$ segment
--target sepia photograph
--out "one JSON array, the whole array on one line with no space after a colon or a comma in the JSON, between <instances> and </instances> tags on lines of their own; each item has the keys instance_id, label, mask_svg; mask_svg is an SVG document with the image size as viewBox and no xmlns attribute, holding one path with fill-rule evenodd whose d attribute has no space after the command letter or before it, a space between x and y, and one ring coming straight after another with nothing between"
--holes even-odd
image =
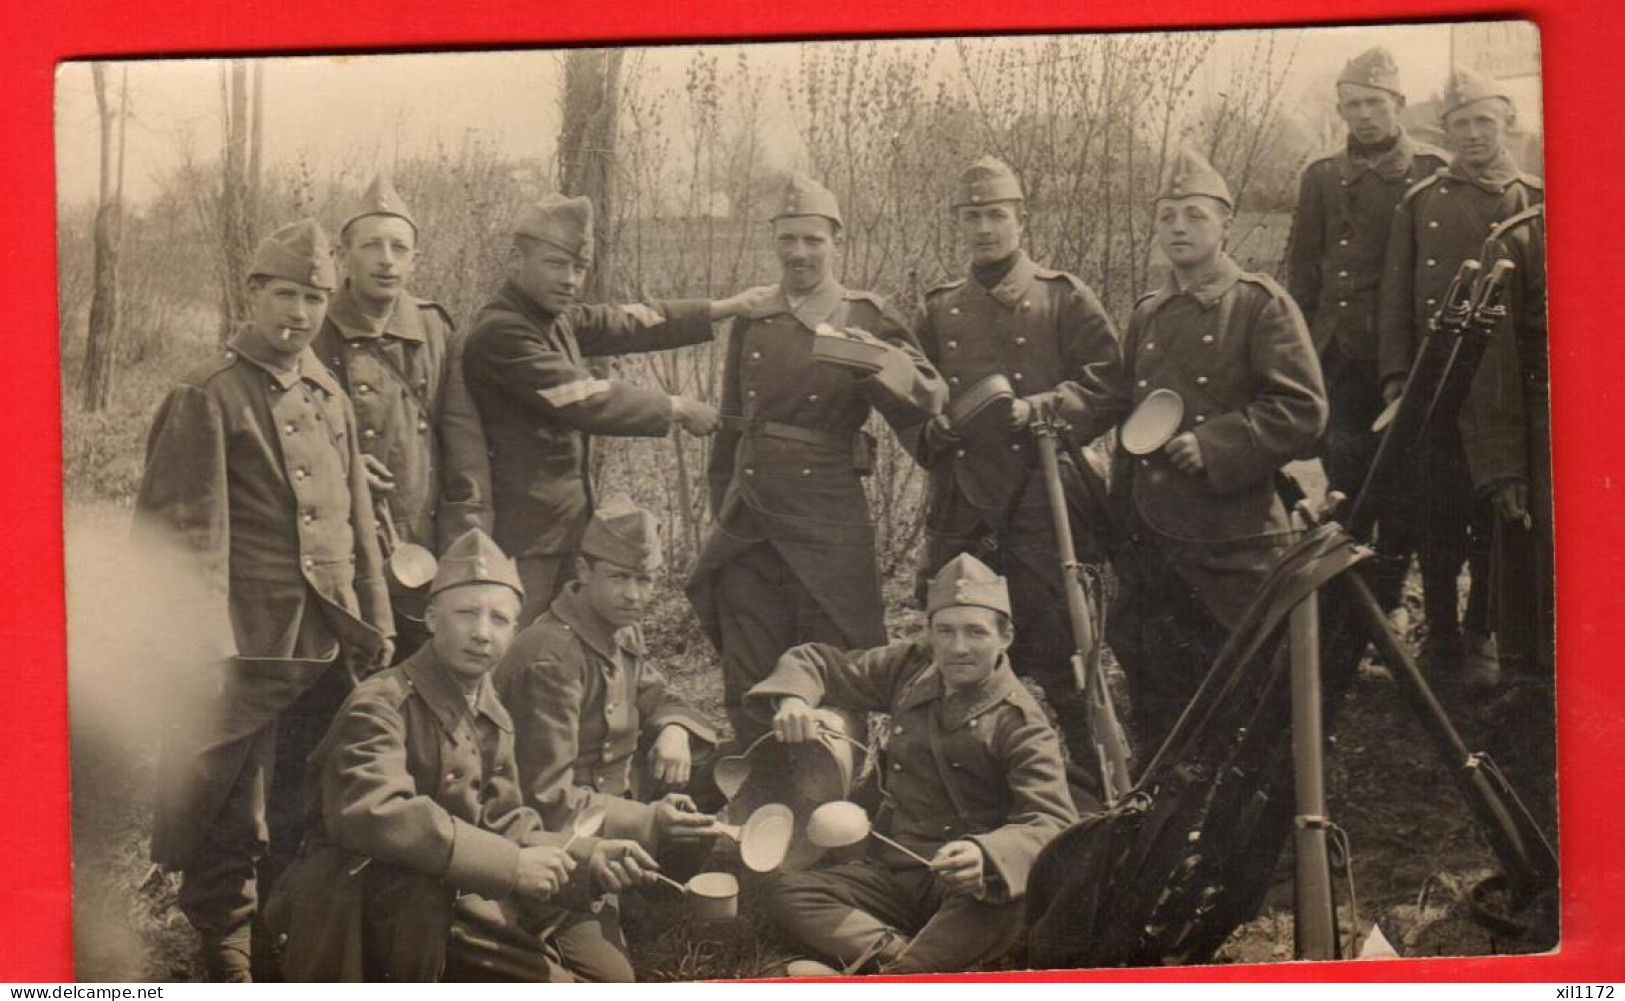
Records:
<instances>
[{"instance_id":1,"label":"sepia photograph","mask_svg":"<svg viewBox=\"0 0 1625 1001\"><path fill-rule=\"evenodd\" d=\"M620 982L843 977L1549 953L1560 948L1553 518L1540 31L1525 20L1454 23L297 56L63 61L56 69L55 137L75 960L79 980Z\"/></svg>"}]
</instances>

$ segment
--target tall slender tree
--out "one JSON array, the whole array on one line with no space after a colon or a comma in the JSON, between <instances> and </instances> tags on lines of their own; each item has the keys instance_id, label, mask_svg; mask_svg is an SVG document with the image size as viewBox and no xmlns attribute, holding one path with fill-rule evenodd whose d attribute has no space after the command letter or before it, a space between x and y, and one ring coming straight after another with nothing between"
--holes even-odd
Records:
<instances>
[{"instance_id":1,"label":"tall slender tree","mask_svg":"<svg viewBox=\"0 0 1625 1001\"><path fill-rule=\"evenodd\" d=\"M85 360L81 378L81 403L86 412L106 409L111 397L114 367L113 362L120 322L118 295L118 251L122 234L123 144L128 108L128 69L124 71L118 110L114 110L107 93L106 65L96 61L91 67L99 120L100 148L98 202L93 231L94 256L93 289L88 326ZM119 123L115 140L115 117Z\"/></svg>"}]
</instances>

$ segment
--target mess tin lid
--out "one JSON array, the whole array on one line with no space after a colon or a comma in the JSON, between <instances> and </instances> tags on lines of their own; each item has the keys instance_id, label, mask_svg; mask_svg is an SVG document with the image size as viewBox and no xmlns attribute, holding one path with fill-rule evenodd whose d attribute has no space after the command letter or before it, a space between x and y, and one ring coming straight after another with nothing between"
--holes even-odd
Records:
<instances>
[{"instance_id":1,"label":"mess tin lid","mask_svg":"<svg viewBox=\"0 0 1625 1001\"><path fill-rule=\"evenodd\" d=\"M981 379L968 390L950 400L947 409L947 415L953 428L961 432L989 423L996 423L1002 426L1006 425L1015 399L1014 389L1008 377L1001 373L995 373Z\"/></svg>"},{"instance_id":2,"label":"mess tin lid","mask_svg":"<svg viewBox=\"0 0 1625 1001\"><path fill-rule=\"evenodd\" d=\"M794 829L794 813L788 805L770 802L755 810L744 825L740 839L740 857L748 869L757 872L767 872L777 868L787 856Z\"/></svg>"},{"instance_id":3,"label":"mess tin lid","mask_svg":"<svg viewBox=\"0 0 1625 1001\"><path fill-rule=\"evenodd\" d=\"M815 360L869 374L877 373L883 369L888 352L886 347L873 337L861 337L855 333L826 324L820 324L816 327L812 354Z\"/></svg>"},{"instance_id":4,"label":"mess tin lid","mask_svg":"<svg viewBox=\"0 0 1625 1001\"><path fill-rule=\"evenodd\" d=\"M1161 387L1148 394L1122 424L1118 433L1123 449L1132 455L1147 455L1161 448L1177 433L1183 419L1184 407L1182 398L1175 391Z\"/></svg>"}]
</instances>

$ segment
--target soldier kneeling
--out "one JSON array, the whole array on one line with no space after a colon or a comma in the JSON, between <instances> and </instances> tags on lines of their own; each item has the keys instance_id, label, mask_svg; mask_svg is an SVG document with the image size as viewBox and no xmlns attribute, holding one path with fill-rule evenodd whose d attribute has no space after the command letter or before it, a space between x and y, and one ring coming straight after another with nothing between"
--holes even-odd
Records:
<instances>
[{"instance_id":1,"label":"soldier kneeling","mask_svg":"<svg viewBox=\"0 0 1625 1001\"><path fill-rule=\"evenodd\" d=\"M814 709L823 703L852 711L890 713L890 727L878 762L886 804L874 829L931 862L929 867L883 842L860 857L777 878L767 904L774 922L795 942L849 972L913 973L961 971L995 962L1021 938L1027 874L1042 846L1076 819L1057 737L1037 703L1013 673L1006 655L1013 638L1007 582L967 553L947 563L929 586L929 637L851 653L815 643L792 648L746 697L746 711L773 711L773 733L787 744L815 739L820 726Z\"/></svg>"},{"instance_id":2,"label":"soldier kneeling","mask_svg":"<svg viewBox=\"0 0 1625 1001\"><path fill-rule=\"evenodd\" d=\"M284 972L288 980L488 980L559 981L604 979L620 968L595 962L603 934L587 905L593 887L614 891L653 879L654 861L636 843L548 833L536 813L523 805L516 777L512 723L488 679L514 635L524 592L515 567L483 532L473 528L449 548L431 588L426 620L431 641L399 666L375 675L357 686L310 760L312 784L320 789L303 853L280 880L266 923L285 935Z\"/></svg>"}]
</instances>

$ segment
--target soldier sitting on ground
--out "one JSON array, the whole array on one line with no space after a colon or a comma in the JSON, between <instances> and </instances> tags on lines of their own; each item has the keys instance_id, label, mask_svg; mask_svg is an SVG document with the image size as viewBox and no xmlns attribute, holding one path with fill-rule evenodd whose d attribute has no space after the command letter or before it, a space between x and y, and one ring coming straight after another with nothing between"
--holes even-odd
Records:
<instances>
[{"instance_id":1,"label":"soldier sitting on ground","mask_svg":"<svg viewBox=\"0 0 1625 1001\"><path fill-rule=\"evenodd\" d=\"M911 973L956 971L988 965L1007 953L1023 933L1023 901L1028 873L1041 848L1076 819L1056 734L1006 658L1014 635L1006 581L967 553L944 565L928 589L929 637L851 653L813 643L787 651L772 674L747 693L746 710L771 716L777 739L794 744L817 738L821 724L815 710L822 703L851 710L890 713L890 725L878 765L888 804L875 829L931 862L929 867L895 848L877 842L874 851L804 872L781 874L769 890L767 907L774 922L794 942L849 972Z\"/></svg>"},{"instance_id":2,"label":"soldier sitting on ground","mask_svg":"<svg viewBox=\"0 0 1625 1001\"><path fill-rule=\"evenodd\" d=\"M709 780L708 760L718 740L711 724L647 661L639 625L655 594L654 575L664 563L656 519L623 495L608 500L593 516L584 533L572 580L550 607L518 636L495 674L497 689L514 718L519 778L527 801L553 829L566 829L589 808L605 809L604 835L632 839L661 858L664 867L680 878L691 875L708 855L714 833L710 811L722 807L721 797ZM618 901L609 898L596 904L607 935L630 978L631 971L619 925Z\"/></svg>"},{"instance_id":3,"label":"soldier sitting on ground","mask_svg":"<svg viewBox=\"0 0 1625 1001\"><path fill-rule=\"evenodd\" d=\"M614 892L653 878L654 861L635 842L578 838L547 831L536 813L523 805L515 776L513 725L488 679L516 630L523 592L516 568L481 530L472 529L450 547L433 582L426 617L432 639L408 660L359 684L310 760L312 781L320 788L303 855L288 869L269 908L267 924L285 935L284 971L289 981L601 980L620 972L618 966L600 962L604 932L587 902L593 887Z\"/></svg>"}]
</instances>

